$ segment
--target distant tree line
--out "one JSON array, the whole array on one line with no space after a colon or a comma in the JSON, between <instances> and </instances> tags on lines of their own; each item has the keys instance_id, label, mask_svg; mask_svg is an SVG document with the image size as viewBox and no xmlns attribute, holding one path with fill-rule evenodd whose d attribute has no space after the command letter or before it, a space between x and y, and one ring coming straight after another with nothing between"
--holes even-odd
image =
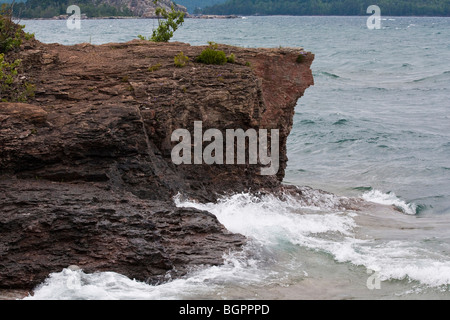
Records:
<instances>
[{"instance_id":1,"label":"distant tree line","mask_svg":"<svg viewBox=\"0 0 450 320\"><path fill-rule=\"evenodd\" d=\"M14 16L22 18L52 18L52 17L66 14L67 7L73 4L79 5L81 12L89 17L120 16L133 16L133 13L126 7L119 8L105 4L100 1L86 0L29 0L24 3L16 3L14 6Z\"/></svg>"},{"instance_id":2,"label":"distant tree line","mask_svg":"<svg viewBox=\"0 0 450 320\"><path fill-rule=\"evenodd\" d=\"M9 4L13 2L17 3L21 2L25 2L27 0L0 0L0 4L7 3Z\"/></svg>"},{"instance_id":3,"label":"distant tree line","mask_svg":"<svg viewBox=\"0 0 450 320\"><path fill-rule=\"evenodd\" d=\"M194 11L202 9L207 7L226 2L228 0L175 0L176 3L185 6L188 10L189 13L194 13Z\"/></svg>"},{"instance_id":4,"label":"distant tree line","mask_svg":"<svg viewBox=\"0 0 450 320\"><path fill-rule=\"evenodd\" d=\"M201 13L206 14L229 15L229 14L246 15L367 15L366 11L369 5L378 5L381 9L382 15L389 16L450 16L450 0L389 0L229 0L222 4L218 4L201 10Z\"/></svg>"}]
</instances>

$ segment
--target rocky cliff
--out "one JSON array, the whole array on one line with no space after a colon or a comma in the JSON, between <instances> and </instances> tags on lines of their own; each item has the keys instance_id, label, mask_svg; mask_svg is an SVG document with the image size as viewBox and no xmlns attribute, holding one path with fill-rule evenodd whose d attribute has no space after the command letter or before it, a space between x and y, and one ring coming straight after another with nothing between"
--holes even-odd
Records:
<instances>
[{"instance_id":1,"label":"rocky cliff","mask_svg":"<svg viewBox=\"0 0 450 320\"><path fill-rule=\"evenodd\" d=\"M302 63L296 62L300 49L248 49L219 45L220 50L236 55L236 62L223 65L207 65L193 62L204 48L181 43L160 44L136 40L126 43L116 43L94 46L87 44L68 46L28 42L17 55L22 59L24 76L35 85L35 97L26 103L0 103L0 288L30 288L44 280L47 275L70 265L78 265L87 272L102 271L115 271L136 279L153 283L164 280L165 275L180 276L191 266L221 264L225 252L238 249L246 242L244 237L227 231L212 214L194 209L175 208L172 197L178 193L202 201L215 201L218 195L231 192L274 190L280 187L286 165L286 140L291 128L296 101L313 82L310 66L314 57L310 52ZM184 128L192 132L195 121L202 121L204 129L280 129L280 169L277 175L265 176L259 174L262 165L174 165L171 159L171 134L175 129ZM189 64L181 69L174 66L174 58L180 51L190 58Z\"/></svg>"}]
</instances>

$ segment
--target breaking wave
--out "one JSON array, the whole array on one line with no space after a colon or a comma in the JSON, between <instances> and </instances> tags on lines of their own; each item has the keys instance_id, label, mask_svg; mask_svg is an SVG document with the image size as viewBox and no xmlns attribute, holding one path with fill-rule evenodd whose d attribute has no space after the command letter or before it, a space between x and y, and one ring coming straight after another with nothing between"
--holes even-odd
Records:
<instances>
[{"instance_id":1,"label":"breaking wave","mask_svg":"<svg viewBox=\"0 0 450 320\"><path fill-rule=\"evenodd\" d=\"M194 269L187 276L158 285L149 285L112 272L102 272L87 274L80 270L65 269L60 272L51 274L27 299L209 299L213 297L220 299L252 299L273 286L288 286L309 278L316 268L310 269L305 253L329 256L331 267L337 263L357 266L358 279L369 269L378 272L381 281L398 280L447 291L450 284L450 262L443 253L429 251L413 241L367 238L360 238L356 230L360 227L356 221L361 212L346 209L342 207L349 199L304 187L300 196L242 193L220 198L216 203L202 204L179 195L174 198L177 207L192 207L213 213L228 230L245 235L250 240L241 252L230 252L224 256L225 264L220 266L205 266ZM374 190L364 193L363 198L385 204L394 204L413 214L414 208L392 195ZM327 276L328 272L322 272L320 277Z\"/></svg>"},{"instance_id":2,"label":"breaking wave","mask_svg":"<svg viewBox=\"0 0 450 320\"><path fill-rule=\"evenodd\" d=\"M367 201L380 204L387 205L391 205L403 213L413 215L417 214L418 208L417 204L412 203L408 203L403 200L399 199L394 193L384 193L378 190L370 190L362 195L362 198Z\"/></svg>"}]
</instances>

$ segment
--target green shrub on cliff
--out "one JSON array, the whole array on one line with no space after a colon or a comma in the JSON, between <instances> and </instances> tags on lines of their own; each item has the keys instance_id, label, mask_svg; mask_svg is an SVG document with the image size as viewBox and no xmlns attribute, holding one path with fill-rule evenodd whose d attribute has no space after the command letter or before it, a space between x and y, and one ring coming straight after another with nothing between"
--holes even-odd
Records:
<instances>
[{"instance_id":1,"label":"green shrub on cliff","mask_svg":"<svg viewBox=\"0 0 450 320\"><path fill-rule=\"evenodd\" d=\"M14 52L19 49L24 40L30 40L34 35L24 32L24 26L16 24L12 19L12 15L13 9L12 5L3 4L0 9L0 101L7 102L25 102L30 97L34 96L34 85L31 84L25 81L25 77L20 77L21 64L22 60L14 58Z\"/></svg>"},{"instance_id":2,"label":"green shrub on cliff","mask_svg":"<svg viewBox=\"0 0 450 320\"><path fill-rule=\"evenodd\" d=\"M0 11L0 53L6 53L14 50L20 47L23 41L31 39L34 36L31 34L23 32L24 26L22 25L18 25L12 21L12 5L2 4Z\"/></svg>"},{"instance_id":3,"label":"green shrub on cliff","mask_svg":"<svg viewBox=\"0 0 450 320\"><path fill-rule=\"evenodd\" d=\"M34 85L19 78L19 73L21 65L21 59L16 59L11 62L5 61L5 54L1 53L0 56L0 102L26 102L29 98L34 97L35 87Z\"/></svg>"},{"instance_id":4,"label":"green shrub on cliff","mask_svg":"<svg viewBox=\"0 0 450 320\"><path fill-rule=\"evenodd\" d=\"M236 57L235 57L234 53L231 53L231 55L227 57L227 62L230 63L234 64L235 62Z\"/></svg>"},{"instance_id":5,"label":"green shrub on cliff","mask_svg":"<svg viewBox=\"0 0 450 320\"><path fill-rule=\"evenodd\" d=\"M157 64L150 66L148 69L149 72L154 72L159 70L162 66L160 63L157 63Z\"/></svg>"},{"instance_id":6,"label":"green shrub on cliff","mask_svg":"<svg viewBox=\"0 0 450 320\"><path fill-rule=\"evenodd\" d=\"M196 61L201 63L208 64L218 65L222 65L227 64L228 60L224 51L218 50L218 44L213 42L209 42L209 47L203 50L199 56L197 57Z\"/></svg>"},{"instance_id":7,"label":"green shrub on cliff","mask_svg":"<svg viewBox=\"0 0 450 320\"><path fill-rule=\"evenodd\" d=\"M2 52L0 55L0 97L2 102L10 101L10 97L14 88L14 83L16 78L18 74L18 69L22 61L18 59L11 63L5 62L5 56Z\"/></svg>"},{"instance_id":8,"label":"green shrub on cliff","mask_svg":"<svg viewBox=\"0 0 450 320\"><path fill-rule=\"evenodd\" d=\"M189 62L189 58L182 52L181 52L174 57L174 62L175 66L180 68L185 67L188 62Z\"/></svg>"},{"instance_id":9,"label":"green shrub on cliff","mask_svg":"<svg viewBox=\"0 0 450 320\"><path fill-rule=\"evenodd\" d=\"M2 89L4 86L8 86L12 84L14 80L14 77L18 75L18 69L17 69L20 65L22 60L18 59L11 63L6 62L4 59L5 54L1 53L0 56L0 84Z\"/></svg>"}]
</instances>

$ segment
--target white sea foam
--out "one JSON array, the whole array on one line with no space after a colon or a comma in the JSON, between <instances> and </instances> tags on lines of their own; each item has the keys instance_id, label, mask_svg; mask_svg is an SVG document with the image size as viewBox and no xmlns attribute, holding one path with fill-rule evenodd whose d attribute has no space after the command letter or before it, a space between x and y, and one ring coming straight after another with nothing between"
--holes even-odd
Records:
<instances>
[{"instance_id":1,"label":"white sea foam","mask_svg":"<svg viewBox=\"0 0 450 320\"><path fill-rule=\"evenodd\" d=\"M404 213L414 215L417 213L417 205L413 203L408 203L403 200L399 199L394 193L384 193L378 190L373 190L363 193L362 198L367 201L387 205L392 205Z\"/></svg>"},{"instance_id":2,"label":"white sea foam","mask_svg":"<svg viewBox=\"0 0 450 320\"><path fill-rule=\"evenodd\" d=\"M355 233L357 212L330 210L331 203L339 204L337 199L329 199L324 210L315 205L313 201L286 196L281 199L273 195L257 196L245 193L221 198L217 203L203 204L187 200L180 196L174 198L178 207L193 207L212 212L226 228L233 232L241 233L249 238L249 243L242 252L232 252L225 257L225 264L221 266L205 267L194 270L186 277L155 286L132 280L120 274L109 272L87 274L80 270L65 269L58 273L51 274L45 282L35 290L34 296L27 299L180 299L213 298L228 299L230 292L244 292L238 298L253 298L245 295L273 285L288 286L294 278L298 279L310 276L313 272L303 265L302 258L289 259L295 247L329 254L337 263L349 263L377 271L382 281L397 280L415 281L428 287L443 287L447 291L450 284L450 262L446 255L428 251L413 240L394 241L379 239L358 239ZM311 199L323 199L318 191L309 190Z\"/></svg>"},{"instance_id":3,"label":"white sea foam","mask_svg":"<svg viewBox=\"0 0 450 320\"><path fill-rule=\"evenodd\" d=\"M338 263L349 263L379 272L380 280L403 280L416 281L427 286L434 287L450 285L450 262L446 256L423 249L413 240L392 241L379 239L375 240L356 238L353 229L357 226L354 220L355 212L347 212L325 211L314 213L303 211L304 199L300 201L291 197L281 200L273 196L256 197L248 194L239 194L221 199L217 204L202 204L176 199L177 205L182 206L190 206L209 211L215 214L222 223L231 231L243 234L259 241L265 245L273 245L276 241L287 242L311 249L331 254ZM367 194L364 198L369 201L374 200L380 203L394 205L401 208L405 213L414 214L415 209L414 205L407 204L393 195L384 194L378 191L374 191ZM320 191L310 196L319 198Z\"/></svg>"},{"instance_id":4,"label":"white sea foam","mask_svg":"<svg viewBox=\"0 0 450 320\"><path fill-rule=\"evenodd\" d=\"M279 237L291 240L295 239L299 240L311 234L328 233L335 233L348 234L354 225L353 219L347 215L341 212L324 213L320 212L320 208L308 201L300 200L287 196L282 200L272 195L257 196L246 193L220 198L217 203L200 204L195 202L183 201L179 196L174 199L177 206L185 206L194 207L201 210L206 210L216 215L229 231L239 233L256 240L265 245L277 244ZM323 201L318 192L314 197ZM327 206L331 206L332 199L328 199Z\"/></svg>"},{"instance_id":5,"label":"white sea foam","mask_svg":"<svg viewBox=\"0 0 450 320\"><path fill-rule=\"evenodd\" d=\"M88 274L80 270L71 270L67 267L60 272L53 273L40 285L34 290L34 294L24 298L28 300L74 300L78 299L115 300L131 299L142 300L168 300L190 298L201 298L219 295L224 283L239 285L246 285L264 283L267 272L258 272L258 261L248 257L248 253L245 248L244 251L227 254L224 265L201 268L192 272L186 277L170 281L160 285L151 285L131 279L123 275L113 272L99 272Z\"/></svg>"}]
</instances>

